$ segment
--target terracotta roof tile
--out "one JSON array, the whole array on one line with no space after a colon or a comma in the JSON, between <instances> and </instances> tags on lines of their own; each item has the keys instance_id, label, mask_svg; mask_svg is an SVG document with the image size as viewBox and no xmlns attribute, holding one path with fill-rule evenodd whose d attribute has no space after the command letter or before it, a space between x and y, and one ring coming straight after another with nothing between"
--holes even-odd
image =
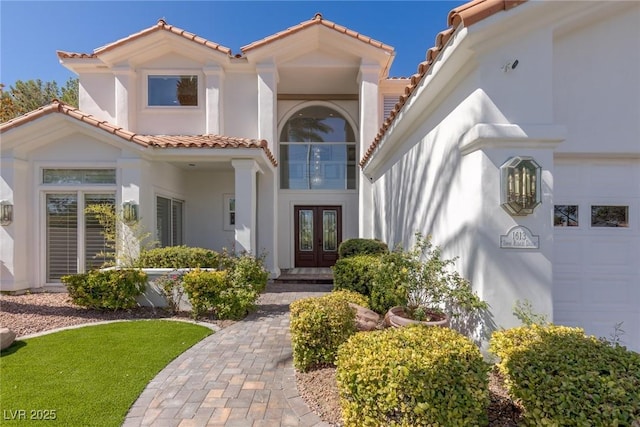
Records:
<instances>
[{"instance_id":1,"label":"terracotta roof tile","mask_svg":"<svg viewBox=\"0 0 640 427\"><path fill-rule=\"evenodd\" d=\"M205 134L207 135L149 135L145 136L150 140L150 146L156 148L256 148L263 149L265 153L273 165L277 167L277 161L268 147L268 142L264 140L251 139L218 135Z\"/></svg>"},{"instance_id":2,"label":"terracotta roof tile","mask_svg":"<svg viewBox=\"0 0 640 427\"><path fill-rule=\"evenodd\" d=\"M300 31L315 25L321 25L339 32L376 47L390 52L394 52L394 48L390 46L342 26L330 21L324 19L320 13L316 13L316 15L310 20L305 21L299 24L277 33L242 47L241 51L245 53L249 51L289 36Z\"/></svg>"},{"instance_id":3,"label":"terracotta roof tile","mask_svg":"<svg viewBox=\"0 0 640 427\"><path fill-rule=\"evenodd\" d=\"M65 59L78 58L82 59L91 58L96 58L101 54L109 51L128 43L141 38L158 31L167 31L214 50L230 56L232 55L231 49L214 42L208 40L182 29L166 23L163 19L159 19L157 24L153 26L131 35L96 49L93 54L81 53L76 53L61 51L57 51L57 54L60 59Z\"/></svg>"},{"instance_id":4,"label":"terracotta roof tile","mask_svg":"<svg viewBox=\"0 0 640 427\"><path fill-rule=\"evenodd\" d=\"M458 29L464 27L468 27L501 11L508 10L528 1L526 0L474 0L450 11L448 17L449 28L437 34L435 41L435 46L427 50L426 59L418 65L418 72L411 77L410 82L405 89L404 94L400 96L398 102L382 125L378 133L358 164L363 168L372 157L387 131L406 102L426 75L442 51Z\"/></svg>"},{"instance_id":5,"label":"terracotta roof tile","mask_svg":"<svg viewBox=\"0 0 640 427\"><path fill-rule=\"evenodd\" d=\"M97 58L97 54L78 53L63 51L57 50L59 51L56 51L58 58L63 59L74 59L78 58L85 59L90 58L92 59Z\"/></svg>"},{"instance_id":6,"label":"terracotta roof tile","mask_svg":"<svg viewBox=\"0 0 640 427\"><path fill-rule=\"evenodd\" d=\"M181 135L177 136L161 135L145 135L137 134L85 113L78 109L54 99L50 104L44 106L16 118L0 124L0 134L52 113L60 113L68 116L126 140L133 142L143 147L160 148L209 148L214 149L235 148L262 149L269 160L275 166L279 165L269 148L266 140L260 140L225 136L215 135Z\"/></svg>"}]
</instances>

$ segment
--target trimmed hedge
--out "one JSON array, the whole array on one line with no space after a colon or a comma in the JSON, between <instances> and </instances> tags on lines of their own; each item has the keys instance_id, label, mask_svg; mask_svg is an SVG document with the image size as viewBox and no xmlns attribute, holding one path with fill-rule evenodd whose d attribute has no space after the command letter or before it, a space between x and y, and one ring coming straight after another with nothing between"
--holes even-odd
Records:
<instances>
[{"instance_id":1,"label":"trimmed hedge","mask_svg":"<svg viewBox=\"0 0 640 427\"><path fill-rule=\"evenodd\" d=\"M373 239L351 238L346 240L341 243L338 249L339 257L342 258L347 258L352 256L369 254L370 255L376 255L388 253L388 247L386 243Z\"/></svg>"},{"instance_id":2,"label":"trimmed hedge","mask_svg":"<svg viewBox=\"0 0 640 427\"><path fill-rule=\"evenodd\" d=\"M573 426L594 425L603 426L630 425L640 420L640 354L628 351L624 347L603 342L594 337L585 335L583 329L552 325L544 326L533 325L493 332L489 350L501 359L498 367L505 377L507 387L512 397L519 400L525 409L524 418L526 425L552 425Z\"/></svg>"},{"instance_id":3,"label":"trimmed hedge","mask_svg":"<svg viewBox=\"0 0 640 427\"><path fill-rule=\"evenodd\" d=\"M361 294L353 291L347 290L335 290L330 293L323 296L320 298L324 301L330 300L331 301L343 301L348 303L352 303L369 309L369 304L367 298Z\"/></svg>"},{"instance_id":4,"label":"trimmed hedge","mask_svg":"<svg viewBox=\"0 0 640 427\"><path fill-rule=\"evenodd\" d=\"M218 319L230 319L239 320L255 309L256 302L261 292L265 289L268 276L262 265L262 260L245 255L234 258L230 258L231 262L228 270L218 271L204 271L197 269L182 275L182 284L192 306L192 316L196 319L211 309Z\"/></svg>"},{"instance_id":5,"label":"trimmed hedge","mask_svg":"<svg viewBox=\"0 0 640 427\"><path fill-rule=\"evenodd\" d=\"M293 360L295 368L304 371L328 365L334 365L338 347L356 332L355 311L348 304L343 295L334 296L330 294L322 297L314 297L297 300L290 304L290 325L293 354Z\"/></svg>"},{"instance_id":6,"label":"trimmed hedge","mask_svg":"<svg viewBox=\"0 0 640 427\"><path fill-rule=\"evenodd\" d=\"M371 289L374 275L380 264L380 260L379 256L373 255L355 255L350 257L338 259L333 268L334 282L334 290L349 290L357 292L368 297L371 295Z\"/></svg>"},{"instance_id":7,"label":"trimmed hedge","mask_svg":"<svg viewBox=\"0 0 640 427\"><path fill-rule=\"evenodd\" d=\"M415 325L401 328L394 328L353 335L338 351L336 376L345 426L463 426L488 424L487 409L489 404L488 373L489 367L483 360L479 350L470 340L451 329Z\"/></svg>"},{"instance_id":8,"label":"trimmed hedge","mask_svg":"<svg viewBox=\"0 0 640 427\"><path fill-rule=\"evenodd\" d=\"M158 248L142 251L135 265L141 268L171 268L175 269L186 268L220 268L224 257L215 251L209 249L183 246L172 246Z\"/></svg>"},{"instance_id":9,"label":"trimmed hedge","mask_svg":"<svg viewBox=\"0 0 640 427\"><path fill-rule=\"evenodd\" d=\"M86 273L64 276L60 279L66 286L73 303L87 308L117 310L122 309L130 309L137 306L136 298L145 291L147 274L137 269L115 269L113 270L94 270Z\"/></svg>"}]
</instances>

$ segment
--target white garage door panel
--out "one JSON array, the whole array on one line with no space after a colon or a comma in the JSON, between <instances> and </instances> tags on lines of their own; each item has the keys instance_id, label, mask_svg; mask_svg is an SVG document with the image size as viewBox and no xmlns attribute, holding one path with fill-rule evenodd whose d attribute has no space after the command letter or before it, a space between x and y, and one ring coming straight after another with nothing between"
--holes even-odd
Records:
<instances>
[{"instance_id":1,"label":"white garage door panel","mask_svg":"<svg viewBox=\"0 0 640 427\"><path fill-rule=\"evenodd\" d=\"M621 342L632 350L640 351L640 161L636 160L568 161L556 164L554 184L554 203L558 205L579 205L579 227L555 227L554 232L554 263L553 268L554 290L554 323L582 327L587 333L600 337L611 338L616 324L622 322ZM591 209L593 205L629 206L629 227L621 228L591 227Z\"/></svg>"}]
</instances>

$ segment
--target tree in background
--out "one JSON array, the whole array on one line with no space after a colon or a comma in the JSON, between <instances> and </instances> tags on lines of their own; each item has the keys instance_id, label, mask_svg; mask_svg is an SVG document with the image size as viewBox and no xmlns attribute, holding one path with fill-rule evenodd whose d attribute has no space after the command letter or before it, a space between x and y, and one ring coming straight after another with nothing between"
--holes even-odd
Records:
<instances>
[{"instance_id":1,"label":"tree in background","mask_svg":"<svg viewBox=\"0 0 640 427\"><path fill-rule=\"evenodd\" d=\"M7 91L3 91L4 85L0 89L1 94L0 97L1 102L0 121L4 122L34 110L48 104L54 99L58 99L68 104L78 108L78 88L79 84L77 78L70 78L61 89L55 81L48 82L44 82L39 79L24 81L19 80Z\"/></svg>"}]
</instances>

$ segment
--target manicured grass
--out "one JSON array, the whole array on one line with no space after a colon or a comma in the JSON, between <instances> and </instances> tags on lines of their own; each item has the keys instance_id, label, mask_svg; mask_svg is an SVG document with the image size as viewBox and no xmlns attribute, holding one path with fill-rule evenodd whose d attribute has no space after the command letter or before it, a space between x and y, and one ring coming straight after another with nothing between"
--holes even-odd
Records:
<instances>
[{"instance_id":1,"label":"manicured grass","mask_svg":"<svg viewBox=\"0 0 640 427\"><path fill-rule=\"evenodd\" d=\"M0 361L0 401L2 410L0 424L26 424L77 426L120 426L128 410L151 379L173 359L213 331L205 327L183 322L155 320L129 321L80 328L15 342L11 347L3 352ZM42 421L47 417L56 419L52 421ZM29 420L38 417L42 420Z\"/></svg>"}]
</instances>

